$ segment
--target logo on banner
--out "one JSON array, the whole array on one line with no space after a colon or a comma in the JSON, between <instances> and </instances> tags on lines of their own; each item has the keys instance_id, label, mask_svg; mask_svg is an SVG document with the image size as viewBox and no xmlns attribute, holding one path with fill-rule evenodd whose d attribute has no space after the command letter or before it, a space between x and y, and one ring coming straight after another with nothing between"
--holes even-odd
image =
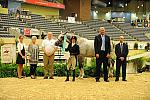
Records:
<instances>
[{"instance_id":1,"label":"logo on banner","mask_svg":"<svg viewBox=\"0 0 150 100\"><path fill-rule=\"evenodd\" d=\"M30 29L28 28L24 28L24 35L26 36L30 36Z\"/></svg>"},{"instance_id":2,"label":"logo on banner","mask_svg":"<svg viewBox=\"0 0 150 100\"><path fill-rule=\"evenodd\" d=\"M75 17L68 17L68 23L75 23Z\"/></svg>"},{"instance_id":3,"label":"logo on banner","mask_svg":"<svg viewBox=\"0 0 150 100\"><path fill-rule=\"evenodd\" d=\"M1 62L4 63L11 63L12 59L11 54L11 47L2 47L1 52Z\"/></svg>"}]
</instances>

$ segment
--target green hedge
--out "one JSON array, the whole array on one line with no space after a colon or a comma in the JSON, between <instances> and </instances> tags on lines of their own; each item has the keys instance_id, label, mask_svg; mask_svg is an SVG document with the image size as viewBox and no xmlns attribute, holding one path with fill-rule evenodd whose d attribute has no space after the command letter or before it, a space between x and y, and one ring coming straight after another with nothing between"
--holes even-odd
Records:
<instances>
[{"instance_id":1,"label":"green hedge","mask_svg":"<svg viewBox=\"0 0 150 100\"><path fill-rule=\"evenodd\" d=\"M91 65L86 65L86 63L84 68L85 74L86 76L84 77L90 77L88 76L93 77L95 76L96 68L96 60L97 59L93 58L91 60ZM87 62L87 61L86 60L86 62Z\"/></svg>"},{"instance_id":2,"label":"green hedge","mask_svg":"<svg viewBox=\"0 0 150 100\"><path fill-rule=\"evenodd\" d=\"M9 77L17 77L17 66L18 68L17 64L0 64L0 78ZM60 63L58 64L54 64L54 75L57 76L66 76L66 64L62 64ZM88 67L84 67L86 77L90 77L88 76L92 77L94 76L95 68L95 66L86 66ZM37 76L44 76L44 68L40 66L38 66L36 70ZM28 77L29 75L30 77L30 67L24 66L23 69L23 75ZM79 74L79 68L77 65L76 70L76 76L80 75ZM72 73L71 70L70 73Z\"/></svg>"},{"instance_id":3,"label":"green hedge","mask_svg":"<svg viewBox=\"0 0 150 100\"><path fill-rule=\"evenodd\" d=\"M0 62L0 78L7 77L17 77L17 64L1 64ZM86 76L84 77L95 77L96 67L96 61L97 60L93 59L92 58L91 63L90 65L86 65L86 63L84 68L85 74ZM66 76L66 64L59 62L61 63L55 63L54 66L54 75L57 76ZM137 58L139 59L135 59L128 62L133 62L135 67L136 65L137 67L137 71L140 72L141 72L142 68L143 65L145 61L146 61L150 62L150 58ZM38 77L39 76L44 76L44 68L40 66L38 66L36 72ZM23 69L23 75L28 77L29 75L30 77L30 67L28 67L24 66ZM79 68L77 64L76 71L76 76L80 75L79 74ZM115 66L114 68L114 77L115 75ZM120 74L121 76L121 73Z\"/></svg>"},{"instance_id":4,"label":"green hedge","mask_svg":"<svg viewBox=\"0 0 150 100\"><path fill-rule=\"evenodd\" d=\"M15 64L0 64L0 78L7 77L16 77L17 76L17 72L16 74L17 70L17 65Z\"/></svg>"}]
</instances>

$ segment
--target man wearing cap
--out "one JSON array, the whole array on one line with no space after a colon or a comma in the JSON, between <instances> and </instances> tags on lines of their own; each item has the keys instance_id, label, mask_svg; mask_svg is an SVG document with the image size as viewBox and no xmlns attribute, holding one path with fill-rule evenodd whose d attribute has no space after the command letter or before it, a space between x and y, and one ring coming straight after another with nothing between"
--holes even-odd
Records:
<instances>
[{"instance_id":1,"label":"man wearing cap","mask_svg":"<svg viewBox=\"0 0 150 100\"><path fill-rule=\"evenodd\" d=\"M69 81L69 74L70 66L72 68L73 72L73 80L71 81L75 81L75 68L77 60L77 54L78 56L80 52L79 47L76 43L77 39L77 37L76 36L72 36L71 40L71 44L70 42L68 46L66 49L66 51L69 51L70 55L67 65L67 77L65 81Z\"/></svg>"}]
</instances>

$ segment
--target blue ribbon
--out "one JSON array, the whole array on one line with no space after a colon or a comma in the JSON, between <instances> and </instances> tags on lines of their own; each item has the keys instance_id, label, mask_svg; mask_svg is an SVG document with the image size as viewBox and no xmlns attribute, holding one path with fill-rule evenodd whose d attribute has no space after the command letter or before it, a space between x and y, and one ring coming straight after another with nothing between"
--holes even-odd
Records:
<instances>
[{"instance_id":1,"label":"blue ribbon","mask_svg":"<svg viewBox=\"0 0 150 100\"><path fill-rule=\"evenodd\" d=\"M65 52L66 43L67 37L65 33L64 37L62 49L62 54L66 53Z\"/></svg>"}]
</instances>

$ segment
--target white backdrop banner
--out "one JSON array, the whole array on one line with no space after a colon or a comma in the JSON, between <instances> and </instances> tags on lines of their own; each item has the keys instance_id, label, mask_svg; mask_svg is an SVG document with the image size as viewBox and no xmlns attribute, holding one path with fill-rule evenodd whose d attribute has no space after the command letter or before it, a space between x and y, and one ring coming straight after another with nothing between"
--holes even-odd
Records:
<instances>
[{"instance_id":1,"label":"white backdrop banner","mask_svg":"<svg viewBox=\"0 0 150 100\"><path fill-rule=\"evenodd\" d=\"M75 17L68 17L68 23L75 23Z\"/></svg>"},{"instance_id":2,"label":"white backdrop banner","mask_svg":"<svg viewBox=\"0 0 150 100\"><path fill-rule=\"evenodd\" d=\"M16 61L16 45L14 44L6 44L2 46L1 47L1 63L15 63Z\"/></svg>"},{"instance_id":3,"label":"white backdrop banner","mask_svg":"<svg viewBox=\"0 0 150 100\"><path fill-rule=\"evenodd\" d=\"M40 35L40 31L37 29L31 29L30 31L30 35Z\"/></svg>"}]
</instances>

